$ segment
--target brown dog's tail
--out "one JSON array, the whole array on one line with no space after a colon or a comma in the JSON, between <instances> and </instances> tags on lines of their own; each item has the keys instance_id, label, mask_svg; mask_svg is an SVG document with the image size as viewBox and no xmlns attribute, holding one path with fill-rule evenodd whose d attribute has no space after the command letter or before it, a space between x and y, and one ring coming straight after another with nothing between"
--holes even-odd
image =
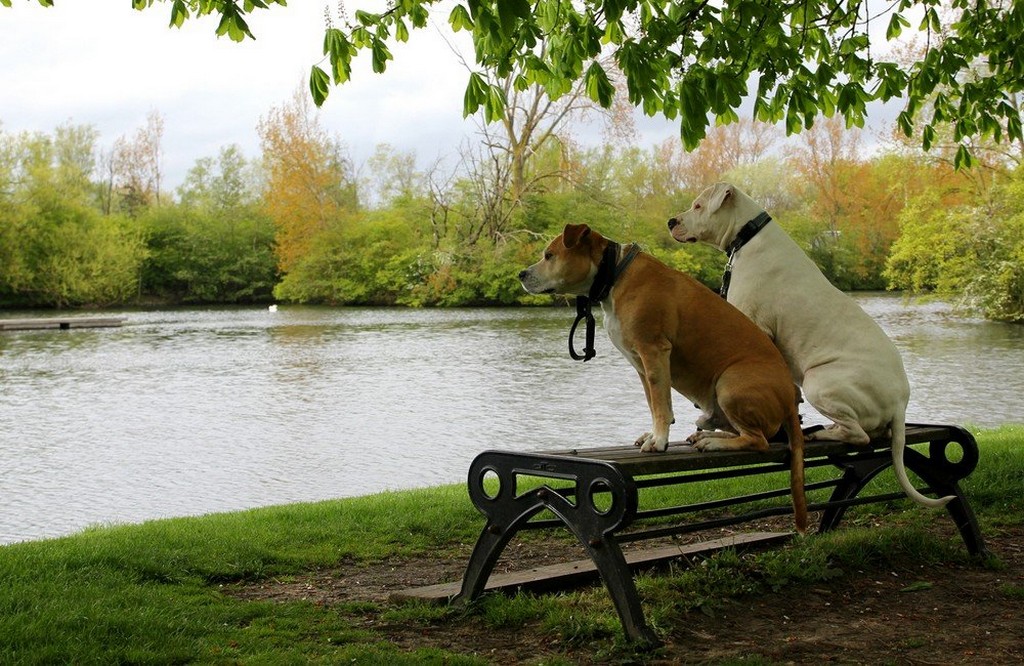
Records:
<instances>
[{"instance_id":1,"label":"brown dog's tail","mask_svg":"<svg viewBox=\"0 0 1024 666\"><path fill-rule=\"evenodd\" d=\"M796 528L799 534L805 534L808 526L808 516L804 482L804 436L800 424L798 412L794 409L790 414L789 421L785 428L788 436L790 452L790 476L791 494Z\"/></svg>"}]
</instances>

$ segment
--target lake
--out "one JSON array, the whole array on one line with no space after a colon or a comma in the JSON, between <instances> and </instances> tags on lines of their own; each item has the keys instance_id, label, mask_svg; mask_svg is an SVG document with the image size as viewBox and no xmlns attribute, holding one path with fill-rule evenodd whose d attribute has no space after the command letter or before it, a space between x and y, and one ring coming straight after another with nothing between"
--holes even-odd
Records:
<instances>
[{"instance_id":1,"label":"lake","mask_svg":"<svg viewBox=\"0 0 1024 666\"><path fill-rule=\"evenodd\" d=\"M90 526L341 497L463 481L473 456L489 447L531 450L627 443L650 426L640 380L600 330L597 336L598 357L584 364L569 359L566 339L575 312L570 308L464 309L331 308L282 306L275 313L265 308L210 308L88 313L126 318L123 328L0 332L0 543L64 535ZM855 297L893 338L902 353L913 391L907 420L989 427L1024 421L1024 327L955 316L946 303L911 303L895 295L866 294ZM689 435L697 411L676 395L674 441ZM806 405L805 424L823 421ZM38 313L4 312L1 317L47 316Z\"/></svg>"}]
</instances>

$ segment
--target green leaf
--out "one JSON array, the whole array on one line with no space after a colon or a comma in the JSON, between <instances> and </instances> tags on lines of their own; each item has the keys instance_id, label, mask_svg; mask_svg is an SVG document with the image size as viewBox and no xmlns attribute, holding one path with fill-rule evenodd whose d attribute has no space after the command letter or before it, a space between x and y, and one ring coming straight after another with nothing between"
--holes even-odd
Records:
<instances>
[{"instance_id":1,"label":"green leaf","mask_svg":"<svg viewBox=\"0 0 1024 666\"><path fill-rule=\"evenodd\" d=\"M470 74L469 79L464 97L464 116L474 115L484 102L487 95L487 85L482 76L477 71Z\"/></svg>"},{"instance_id":2,"label":"green leaf","mask_svg":"<svg viewBox=\"0 0 1024 666\"><path fill-rule=\"evenodd\" d=\"M499 86L493 85L489 87L486 100L484 105L485 113L485 120L489 123L502 119L505 114L505 108L506 104L505 100L504 91Z\"/></svg>"},{"instance_id":3,"label":"green leaf","mask_svg":"<svg viewBox=\"0 0 1024 666\"><path fill-rule=\"evenodd\" d=\"M531 5L529 0L501 0L500 4L507 5L511 8L513 15L520 19L527 20L531 18Z\"/></svg>"},{"instance_id":4,"label":"green leaf","mask_svg":"<svg viewBox=\"0 0 1024 666\"><path fill-rule=\"evenodd\" d=\"M365 28L359 27L352 30L350 34L350 39L357 49L371 47L373 38L370 32Z\"/></svg>"},{"instance_id":5,"label":"green leaf","mask_svg":"<svg viewBox=\"0 0 1024 666\"><path fill-rule=\"evenodd\" d=\"M362 10L355 10L355 19L364 27L368 27L375 24L379 19L379 15Z\"/></svg>"},{"instance_id":6,"label":"green leaf","mask_svg":"<svg viewBox=\"0 0 1024 666\"><path fill-rule=\"evenodd\" d=\"M913 115L906 111L899 113L897 120L897 123L901 131L908 137L912 135L913 131Z\"/></svg>"},{"instance_id":7,"label":"green leaf","mask_svg":"<svg viewBox=\"0 0 1024 666\"><path fill-rule=\"evenodd\" d=\"M595 61L590 66L587 70L585 76L585 86L587 94L591 100L597 102L604 108L608 108L611 104L612 99L615 91L614 87L610 82L605 71L601 65Z\"/></svg>"},{"instance_id":8,"label":"green leaf","mask_svg":"<svg viewBox=\"0 0 1024 666\"><path fill-rule=\"evenodd\" d=\"M330 80L326 72L319 67L314 65L311 70L310 81L310 89L314 102L318 107L322 105L328 95L329 91Z\"/></svg>"},{"instance_id":9,"label":"green leaf","mask_svg":"<svg viewBox=\"0 0 1024 666\"><path fill-rule=\"evenodd\" d=\"M350 43L341 31L334 29L328 29L325 33L324 53L329 56L332 66L332 73L334 84L341 84L347 82L351 77L351 61L356 52L356 48Z\"/></svg>"},{"instance_id":10,"label":"green leaf","mask_svg":"<svg viewBox=\"0 0 1024 666\"><path fill-rule=\"evenodd\" d=\"M970 168L973 164L973 158L969 150L966 145L960 144L954 158L954 168L958 171L964 168Z\"/></svg>"},{"instance_id":11,"label":"green leaf","mask_svg":"<svg viewBox=\"0 0 1024 666\"><path fill-rule=\"evenodd\" d=\"M1019 116L1011 116L1007 118L1007 125L1006 127L1008 140L1015 141L1019 141L1024 140L1024 134L1022 134L1022 124Z\"/></svg>"},{"instance_id":12,"label":"green leaf","mask_svg":"<svg viewBox=\"0 0 1024 666\"><path fill-rule=\"evenodd\" d=\"M609 21L606 25L605 31L603 39L604 43L621 44L624 38L622 27L622 23L618 21Z\"/></svg>"},{"instance_id":13,"label":"green leaf","mask_svg":"<svg viewBox=\"0 0 1024 666\"><path fill-rule=\"evenodd\" d=\"M721 126L731 124L739 121L739 117L735 110L730 108L721 113L716 116L716 125Z\"/></svg>"},{"instance_id":14,"label":"green leaf","mask_svg":"<svg viewBox=\"0 0 1024 666\"><path fill-rule=\"evenodd\" d=\"M328 55L333 55L339 52L340 46L344 41L344 36L342 32L335 28L326 28L324 35L323 54Z\"/></svg>"},{"instance_id":15,"label":"green leaf","mask_svg":"<svg viewBox=\"0 0 1024 666\"><path fill-rule=\"evenodd\" d=\"M474 24L468 10L462 5L456 5L452 10L449 16L449 23L452 27L453 31L457 32L461 30L472 30Z\"/></svg>"},{"instance_id":16,"label":"green leaf","mask_svg":"<svg viewBox=\"0 0 1024 666\"><path fill-rule=\"evenodd\" d=\"M247 37L255 39L250 30L247 24L240 14L236 14L229 33L230 38L234 41L239 42L243 41Z\"/></svg>"},{"instance_id":17,"label":"green leaf","mask_svg":"<svg viewBox=\"0 0 1024 666\"><path fill-rule=\"evenodd\" d=\"M886 39L890 41L899 37L904 27L910 27L910 22L899 13L894 13L887 26Z\"/></svg>"},{"instance_id":18,"label":"green leaf","mask_svg":"<svg viewBox=\"0 0 1024 666\"><path fill-rule=\"evenodd\" d=\"M498 17L498 24L500 27L500 33L505 36L511 35L516 25L517 16L515 10L515 3L505 0L496 2L496 6Z\"/></svg>"},{"instance_id":19,"label":"green leaf","mask_svg":"<svg viewBox=\"0 0 1024 666\"><path fill-rule=\"evenodd\" d=\"M409 38L409 31L404 21L400 19L396 19L395 23L396 27L396 32L395 37L398 42L407 42Z\"/></svg>"},{"instance_id":20,"label":"green leaf","mask_svg":"<svg viewBox=\"0 0 1024 666\"><path fill-rule=\"evenodd\" d=\"M372 59L372 68L375 73L383 73L386 69L386 65L387 61L393 59L393 57L383 40L377 40L374 41L371 51Z\"/></svg>"},{"instance_id":21,"label":"green leaf","mask_svg":"<svg viewBox=\"0 0 1024 666\"><path fill-rule=\"evenodd\" d=\"M930 125L924 127L922 134L922 147L924 151L928 151L932 147L934 140L934 128Z\"/></svg>"},{"instance_id":22,"label":"green leaf","mask_svg":"<svg viewBox=\"0 0 1024 666\"><path fill-rule=\"evenodd\" d=\"M183 0L174 0L171 10L170 26L180 28L184 22L190 16L188 9Z\"/></svg>"},{"instance_id":23,"label":"green leaf","mask_svg":"<svg viewBox=\"0 0 1024 666\"><path fill-rule=\"evenodd\" d=\"M254 38L244 20L238 12L237 7L232 3L228 3L223 6L221 19L216 30L218 36L228 35L232 41L239 42L243 41L246 36Z\"/></svg>"}]
</instances>

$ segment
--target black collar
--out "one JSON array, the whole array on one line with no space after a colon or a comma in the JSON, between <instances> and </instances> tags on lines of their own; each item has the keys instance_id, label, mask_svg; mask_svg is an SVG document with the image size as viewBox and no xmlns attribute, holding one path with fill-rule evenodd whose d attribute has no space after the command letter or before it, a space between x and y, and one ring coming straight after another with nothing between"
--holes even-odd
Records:
<instances>
[{"instance_id":1,"label":"black collar","mask_svg":"<svg viewBox=\"0 0 1024 666\"><path fill-rule=\"evenodd\" d=\"M728 259L727 265L722 280L722 284L720 290L720 294L723 299L727 297L735 253L754 237L757 233L767 225L772 219L767 212L762 212L757 216L749 221L743 226L727 249Z\"/></svg>"},{"instance_id":2,"label":"black collar","mask_svg":"<svg viewBox=\"0 0 1024 666\"><path fill-rule=\"evenodd\" d=\"M609 242L604 252L592 285L587 295L576 296L577 316L571 328L569 338L569 352L572 359L587 361L597 355L594 348L595 320L591 311L591 304L603 301L609 294L616 281L640 252L639 246L634 242L627 248L622 259L618 260L620 245L614 242ZM573 342L578 323L586 320L586 341L583 355L575 351Z\"/></svg>"},{"instance_id":3,"label":"black collar","mask_svg":"<svg viewBox=\"0 0 1024 666\"><path fill-rule=\"evenodd\" d=\"M614 242L609 242L604 250L602 258L587 297L593 303L601 302L608 296L616 280L625 270L639 252L639 247L634 243L627 248L621 261L618 261L620 245Z\"/></svg>"}]
</instances>

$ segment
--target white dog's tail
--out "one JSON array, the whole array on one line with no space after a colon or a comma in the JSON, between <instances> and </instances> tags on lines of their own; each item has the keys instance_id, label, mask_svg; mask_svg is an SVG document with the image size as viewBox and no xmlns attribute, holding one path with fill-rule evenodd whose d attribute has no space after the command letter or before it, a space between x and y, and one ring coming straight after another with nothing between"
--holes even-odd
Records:
<instances>
[{"instance_id":1,"label":"white dog's tail","mask_svg":"<svg viewBox=\"0 0 1024 666\"><path fill-rule=\"evenodd\" d=\"M936 499L930 498L920 493L914 486L908 478L904 462L905 438L905 408L899 407L891 425L893 468L901 487L908 496L920 505L931 508L942 508L950 501L954 499L954 495Z\"/></svg>"}]
</instances>

